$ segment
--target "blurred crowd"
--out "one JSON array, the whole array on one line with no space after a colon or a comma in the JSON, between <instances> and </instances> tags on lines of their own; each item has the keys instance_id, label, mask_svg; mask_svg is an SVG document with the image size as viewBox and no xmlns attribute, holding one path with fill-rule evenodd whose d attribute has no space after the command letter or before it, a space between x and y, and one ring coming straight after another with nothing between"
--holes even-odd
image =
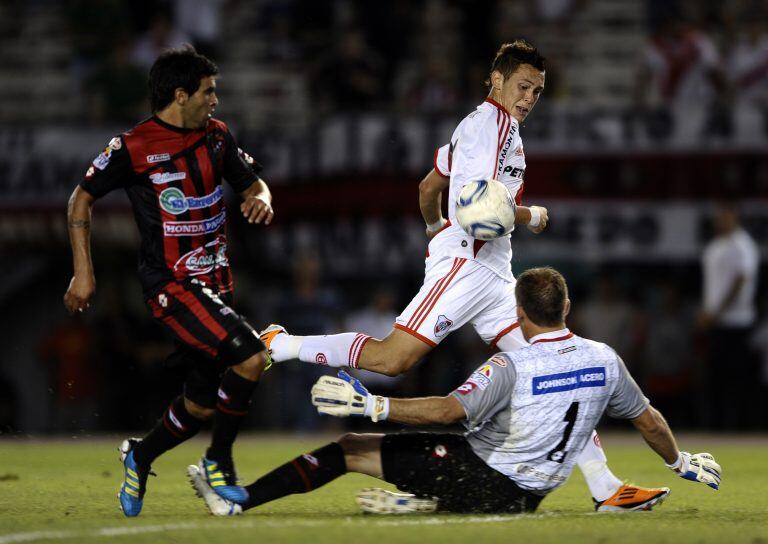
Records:
<instances>
[{"instance_id":1,"label":"blurred crowd","mask_svg":"<svg viewBox=\"0 0 768 544\"><path fill-rule=\"evenodd\" d=\"M521 35L540 47L548 60L546 100L579 108L612 100L619 105L629 133L641 125L652 139L672 137L676 131L697 131L712 138L731 136L735 118L765 127L768 108L768 6L758 0L712 1L678 0L649 0L614 3L613 15L600 16L595 7L605 0L490 0L479 4L453 0L397 0L381 3L322 0L266 0L245 3L232 0L142 0L133 2L85 0L67 0L62 7L72 52L71 72L81 90L81 114L93 123L133 122L146 114L145 90L146 72L154 59L163 49L190 43L222 65L239 58L241 47L249 50L246 63L236 63L237 70L257 73L271 67L303 80L307 100L312 104L308 115L318 118L335 113L374 111L453 115L474 105L482 94L490 59L500 43ZM609 50L603 58L580 58L579 44L634 20L640 20L639 41L627 58L609 54L613 44L608 40L602 47ZM634 64L631 86L595 85L592 95L580 96L578 78L600 78L599 70L626 71L627 61ZM702 118L675 126L675 111L693 109ZM632 41L632 27L615 39ZM582 21L592 8L596 21ZM270 96L258 95L251 99L269 102Z\"/></svg>"}]
</instances>

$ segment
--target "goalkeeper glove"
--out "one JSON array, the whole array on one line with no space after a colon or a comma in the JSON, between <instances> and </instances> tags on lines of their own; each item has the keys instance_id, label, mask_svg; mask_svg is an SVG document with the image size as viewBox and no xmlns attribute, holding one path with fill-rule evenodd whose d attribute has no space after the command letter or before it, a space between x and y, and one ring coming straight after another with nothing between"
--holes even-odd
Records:
<instances>
[{"instance_id":1,"label":"goalkeeper glove","mask_svg":"<svg viewBox=\"0 0 768 544\"><path fill-rule=\"evenodd\" d=\"M338 417L355 416L363 416L370 417L374 422L386 420L389 412L389 398L378 396L370 395L364 385L358 380L342 370L338 372L338 377L328 376L322 376L311 389L312 404L317 408L319 413Z\"/></svg>"},{"instance_id":2,"label":"goalkeeper glove","mask_svg":"<svg viewBox=\"0 0 768 544\"><path fill-rule=\"evenodd\" d=\"M703 483L716 490L718 489L721 481L721 468L712 455L708 453L703 453L691 454L687 452L680 452L676 463L666 465L681 477L688 480Z\"/></svg>"}]
</instances>

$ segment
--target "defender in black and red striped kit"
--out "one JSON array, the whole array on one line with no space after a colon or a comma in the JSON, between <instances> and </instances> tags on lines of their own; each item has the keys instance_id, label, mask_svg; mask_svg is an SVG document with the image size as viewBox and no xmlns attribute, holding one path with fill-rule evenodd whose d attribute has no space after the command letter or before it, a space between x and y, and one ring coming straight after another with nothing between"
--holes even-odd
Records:
<instances>
[{"instance_id":1,"label":"defender in black and red striped kit","mask_svg":"<svg viewBox=\"0 0 768 544\"><path fill-rule=\"evenodd\" d=\"M273 216L270 191L258 175L261 167L238 147L226 124L211 117L218 102L215 92L218 69L210 60L189 48L168 51L158 58L150 72L150 92L154 116L111 140L90 166L85 177L69 199L68 222L74 257L74 275L63 301L71 313L85 311L96 288L90 253L90 219L93 202L113 190L124 189L130 199L141 237L139 275L151 314L173 333L178 349L168 358L169 365L186 370L184 393L173 401L153 430L143 439L127 439L120 448L126 474L119 495L122 510L128 517L140 514L151 464L158 456L198 433L203 421L213 418L213 439L199 466L216 492L235 503L247 500L245 488L237 487L231 448L258 380L270 358L253 328L232 309L232 278L227 251L226 218L222 183L224 179L243 199L240 209L249 222L269 224Z\"/></svg>"}]
</instances>

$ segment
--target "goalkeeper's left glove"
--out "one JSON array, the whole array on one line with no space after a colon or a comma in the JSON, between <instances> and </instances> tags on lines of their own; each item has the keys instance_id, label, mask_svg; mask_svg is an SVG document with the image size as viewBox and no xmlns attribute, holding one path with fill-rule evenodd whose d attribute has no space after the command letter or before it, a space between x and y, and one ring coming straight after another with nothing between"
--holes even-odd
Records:
<instances>
[{"instance_id":1,"label":"goalkeeper's left glove","mask_svg":"<svg viewBox=\"0 0 768 544\"><path fill-rule=\"evenodd\" d=\"M312 404L317 407L319 413L341 417L353 415L370 417L375 422L385 420L389 413L389 398L380 396L370 395L364 385L358 380L342 370L338 372L338 377L328 376L322 376L311 389Z\"/></svg>"},{"instance_id":2,"label":"goalkeeper's left glove","mask_svg":"<svg viewBox=\"0 0 768 544\"><path fill-rule=\"evenodd\" d=\"M687 452L680 452L676 462L667 466L674 471L681 477L685 479L697 482L703 483L718 491L721 480L721 468L712 455L708 453L703 453L691 454Z\"/></svg>"}]
</instances>

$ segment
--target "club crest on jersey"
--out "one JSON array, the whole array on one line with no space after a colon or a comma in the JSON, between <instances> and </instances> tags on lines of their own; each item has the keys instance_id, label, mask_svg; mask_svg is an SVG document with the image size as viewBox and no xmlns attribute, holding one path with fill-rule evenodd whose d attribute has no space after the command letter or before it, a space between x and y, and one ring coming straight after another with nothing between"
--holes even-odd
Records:
<instances>
[{"instance_id":1,"label":"club crest on jersey","mask_svg":"<svg viewBox=\"0 0 768 544\"><path fill-rule=\"evenodd\" d=\"M448 318L444 315L439 315L436 323L434 328L434 332L435 336L439 338L447 334L454 322Z\"/></svg>"},{"instance_id":2,"label":"club crest on jersey","mask_svg":"<svg viewBox=\"0 0 768 544\"><path fill-rule=\"evenodd\" d=\"M200 209L210 207L221 199L223 194L222 188L219 184L213 192L202 197L188 197L178 188L174 187L170 187L162 191L159 196L159 203L162 209L169 213L176 215L183 213L191 209Z\"/></svg>"},{"instance_id":3,"label":"club crest on jersey","mask_svg":"<svg viewBox=\"0 0 768 544\"><path fill-rule=\"evenodd\" d=\"M222 235L218 235L215 240L184 255L174 264L174 272L181 272L188 276L194 276L208 273L221 267L229 266L226 250L227 249L226 238ZM221 304L220 298L216 297L216 301Z\"/></svg>"},{"instance_id":4,"label":"club crest on jersey","mask_svg":"<svg viewBox=\"0 0 768 544\"><path fill-rule=\"evenodd\" d=\"M169 153L162 153L158 154L153 154L145 156L148 163L157 163L167 161L169 161L171 157Z\"/></svg>"}]
</instances>

